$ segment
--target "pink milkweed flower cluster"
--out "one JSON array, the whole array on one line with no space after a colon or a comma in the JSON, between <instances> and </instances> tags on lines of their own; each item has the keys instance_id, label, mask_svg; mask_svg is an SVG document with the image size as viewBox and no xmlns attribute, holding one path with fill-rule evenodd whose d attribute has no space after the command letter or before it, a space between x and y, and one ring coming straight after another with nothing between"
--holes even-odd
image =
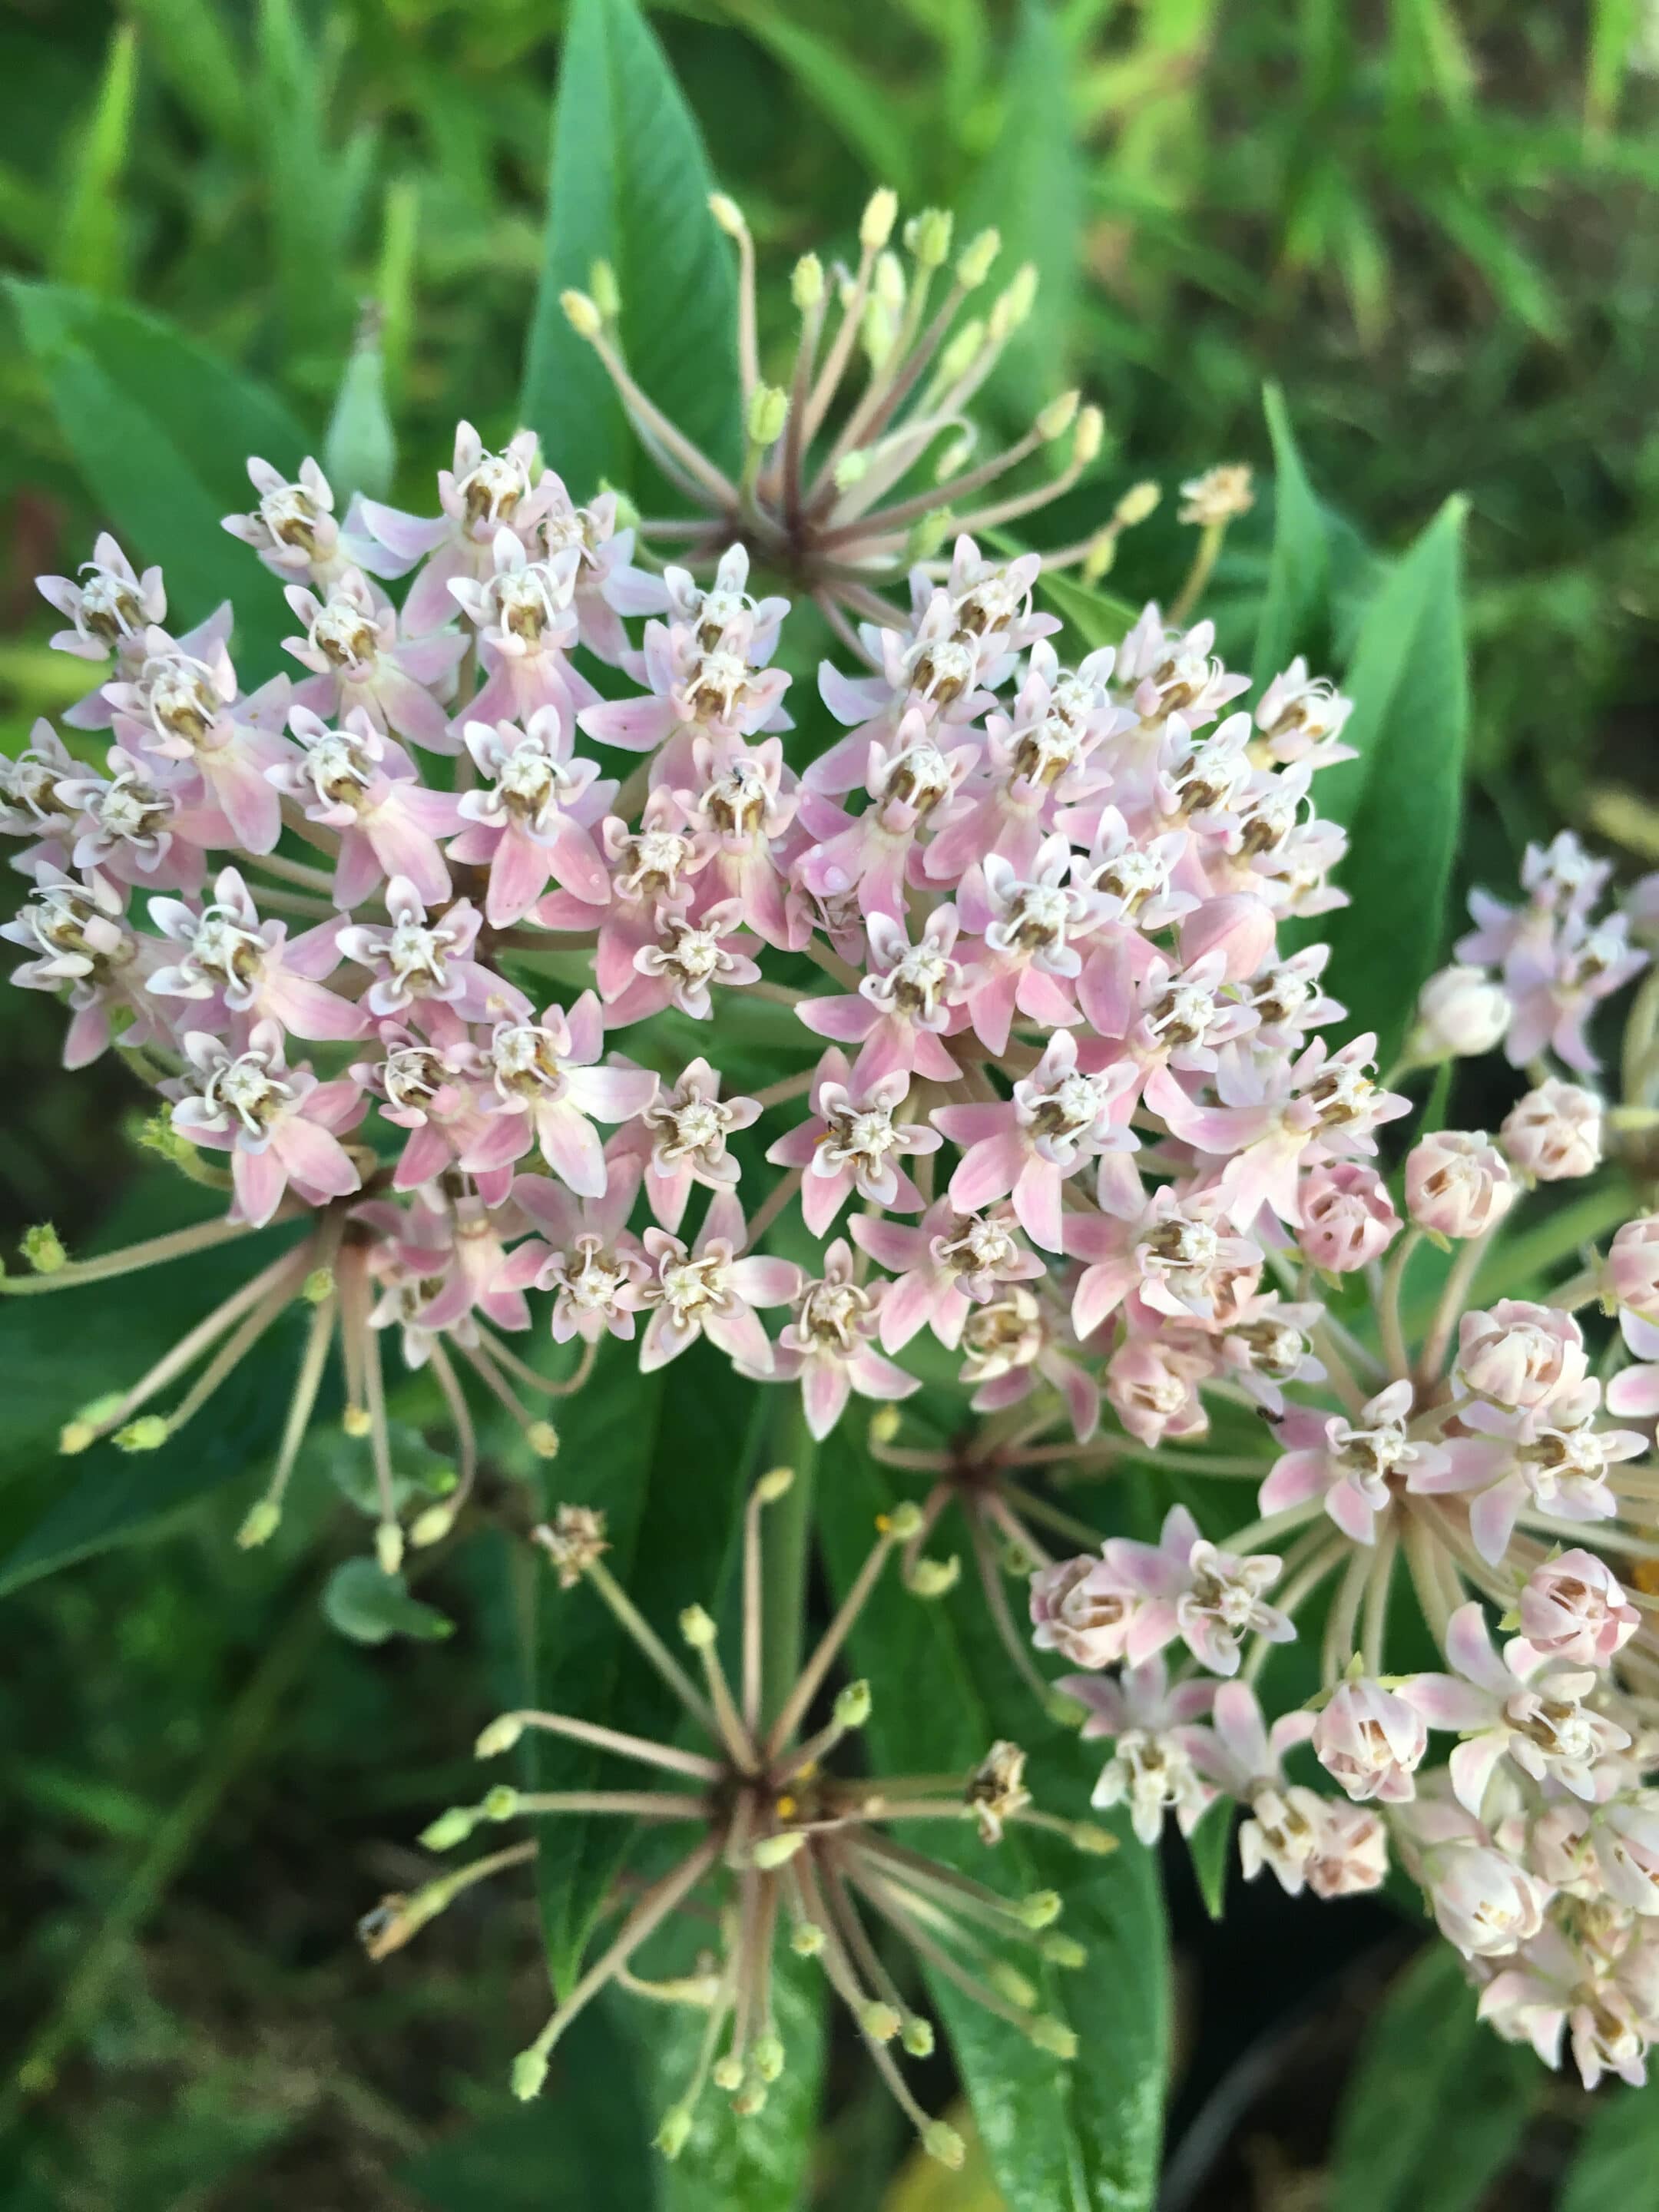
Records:
<instances>
[{"instance_id":1,"label":"pink milkweed flower cluster","mask_svg":"<svg viewBox=\"0 0 1659 2212\"><path fill-rule=\"evenodd\" d=\"M953 1504L1012 1663L1109 1746L1096 1796L1147 1835L1240 1814L1243 1870L1328 1898L1376 1887L1395 1850L1476 1973L1499 2030L1630 2075L1656 2026L1648 1921L1659 1918L1659 1824L1648 1794L1655 1672L1650 1425L1659 1413L1659 1218L1643 1209L1659 1088L1654 878L1607 910L1609 872L1566 836L1527 858L1519 905L1480 896L1455 964L1429 980L1398 1069L1385 1074L1309 926L1340 906L1344 833L1315 810L1350 703L1298 659L1249 705L1206 620L1148 605L1120 642L1066 661L1039 556L923 532L900 483L938 428L895 358L833 439L823 424L860 330L891 313L886 200L878 195L834 325L824 285L798 271L805 367L785 394L744 368L751 467L719 482L633 384L593 301L570 303L668 469L704 498L702 519L639 534L609 495L579 506L524 432L494 452L465 423L426 514L336 499L319 470L249 465L257 503L228 524L289 596L291 672L245 683L226 606L174 634L165 580L102 538L80 577L42 582L95 687L0 775L0 824L28 882L15 981L66 1001L70 1066L113 1049L159 1104L149 1141L226 1201L221 1218L84 1263L37 1231L8 1294L70 1286L289 1224L297 1233L145 1376L69 1421L64 1447L161 1445L297 1300L312 1314L276 1468L243 1535L270 1535L333 1351L377 1481L379 1557L393 1571L404 1546L384 1346L437 1386L460 1468L455 1491L406 1533L441 1539L473 1484L480 1393L546 1455L557 1434L532 1403L582 1388L600 1354L651 1371L702 1343L753 1382L795 1390L816 1437L867 1400L876 1455L933 1478L902 1562L911 1590L943 1596L957 1567L921 1548ZM1209 1528L1187 1510L1097 1536L1043 1482L1133 1463L1248 1481L1252 1512ZM1410 1074L1502 1042L1515 1074L1496 1130L1442 1125L1401 1143ZM1511 1279L1504 1254L1517 1219L1615 1158L1604 1214ZM804 684L782 658L790 603L758 589L752 552L815 594L844 651ZM1273 1658L1314 1597L1328 1606L1317 1700L1273 1714ZM1403 1580L1449 1661L1445 1676L1388 1672L1390 1592ZM1189 489L1202 574L1243 489L1230 471ZM1018 319L1021 279L994 333L939 375L957 411ZM1010 468L1060 437L1090 460L1099 429L1072 404L1046 410ZM1590 1018L1645 969L1618 1055L1592 1042ZM949 258L948 227L919 217L908 240L917 285ZM1030 1569L1029 1642L1013 1626L1003 1581L1011 1555ZM998 532L1037 501L1018 493L968 518ZM1462 1737L1448 1765L1425 1764L1435 1730ZM956 272L969 290L989 265L977 240ZM1075 1668L1056 1689L1031 1651ZM547 1332L546 1369L514 1346Z\"/></svg>"},{"instance_id":2,"label":"pink milkweed flower cluster","mask_svg":"<svg viewBox=\"0 0 1659 2212\"><path fill-rule=\"evenodd\" d=\"M1270 1460L1191 1455L1195 1469L1256 1480L1255 1518L1211 1535L1176 1506L1156 1545L1120 1535L1075 1555L1048 1548L1072 1518L1022 1485L1055 1454L1030 1430L981 1441L971 1470L1032 1559L1031 1644L1080 1668L1052 1684L1109 1748L1095 1802L1126 1805L1147 1842L1173 1812L1183 1835L1237 1808L1241 1869L1327 1897L1376 1887L1396 1857L1468 1965L1483 2019L1557 2065L1568 2052L1589 2087L1608 2072L1639 2082L1659 2027L1658 1645L1644 1614L1659 1584L1651 1464L1659 1399L1659 1222L1616 1180L1601 1216L1608 1245L1566 1236L1543 1277L1504 1295L1504 1238L1534 1186L1592 1178L1614 1152L1638 1189L1651 1180L1659 988L1633 936L1652 935L1659 898L1647 879L1613 919L1593 919L1611 874L1566 835L1526 856L1522 907L1475 895L1476 933L1423 992L1407 1066L1504 1050L1530 1081L1495 1132L1434 1127L1388 1166L1355 1156L1298 1161L1294 1107L1306 1080L1287 1050L1270 1076L1277 1115L1247 1119L1230 1092L1230 1050L1209 1085L1158 1103L1170 1134L1194 1146L1231 1131L1235 1146L1188 1194L1178 1176L1136 1204L1101 1187L1098 1213L1067 1218L1067 1249L1085 1258L1085 1320L1138 1297L1178 1329L1197 1316L1184 1265L1194 1253L1230 1270L1279 1254L1278 1282L1297 1301L1285 1351L1310 1355L1270 1400L1254 1389L1277 1446ZM1184 1371L1167 1333L1154 1341L1164 1386L1139 1409L1109 1394L1130 1440L1163 1439L1172 1468L1206 1424L1202 1401L1240 1395L1244 1377ZM1273 1655L1316 1591L1326 1593L1321 1692L1269 1721ZM1387 1672L1391 1591L1402 1578L1447 1658L1446 1672ZM1583 1031L1591 1006L1646 970L1617 1053L1623 1097L1589 1087L1601 1066ZM1313 1068L1310 1095L1345 1093L1339 1054ZM1075 1457L1105 1470L1127 1448L1105 1438ZM1365 1319L1343 1286L1357 1276L1369 1293Z\"/></svg>"}]
</instances>

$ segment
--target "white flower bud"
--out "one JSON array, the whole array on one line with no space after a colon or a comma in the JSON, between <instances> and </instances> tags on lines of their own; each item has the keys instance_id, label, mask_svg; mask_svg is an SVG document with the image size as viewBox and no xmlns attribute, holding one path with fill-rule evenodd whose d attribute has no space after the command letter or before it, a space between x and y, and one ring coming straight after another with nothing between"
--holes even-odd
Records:
<instances>
[{"instance_id":1,"label":"white flower bud","mask_svg":"<svg viewBox=\"0 0 1659 2212\"><path fill-rule=\"evenodd\" d=\"M560 304L572 327L578 336L592 342L600 337L604 321L597 304L589 295L575 289L568 289L561 295Z\"/></svg>"},{"instance_id":2,"label":"white flower bud","mask_svg":"<svg viewBox=\"0 0 1659 2212\"><path fill-rule=\"evenodd\" d=\"M1477 966L1452 963L1428 977L1419 995L1417 1024L1411 1041L1412 1057L1425 1062L1481 1054L1497 1047L1507 1032L1513 1010L1507 990Z\"/></svg>"}]
</instances>

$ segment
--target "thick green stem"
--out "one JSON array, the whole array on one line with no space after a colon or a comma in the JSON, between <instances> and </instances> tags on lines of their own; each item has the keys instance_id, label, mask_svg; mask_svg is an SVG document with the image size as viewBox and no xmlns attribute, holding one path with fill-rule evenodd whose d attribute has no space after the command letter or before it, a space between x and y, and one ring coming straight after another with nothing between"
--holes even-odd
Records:
<instances>
[{"instance_id":1,"label":"thick green stem","mask_svg":"<svg viewBox=\"0 0 1659 2212\"><path fill-rule=\"evenodd\" d=\"M790 1417L785 1430L783 1458L794 1470L794 1481L783 1497L768 1507L762 1519L762 1585L763 1595L762 1657L762 1727L769 1729L799 1673L803 1654L807 1577L810 1571L811 1522L817 1445L807 1429L798 1401L792 1397Z\"/></svg>"}]
</instances>

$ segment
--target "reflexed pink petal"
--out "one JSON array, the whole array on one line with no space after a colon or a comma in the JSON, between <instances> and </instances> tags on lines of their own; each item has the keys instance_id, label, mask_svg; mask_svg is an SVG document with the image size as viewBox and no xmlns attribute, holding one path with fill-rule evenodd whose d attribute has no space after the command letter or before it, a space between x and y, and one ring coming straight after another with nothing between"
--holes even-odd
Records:
<instances>
[{"instance_id":1,"label":"reflexed pink petal","mask_svg":"<svg viewBox=\"0 0 1659 2212\"><path fill-rule=\"evenodd\" d=\"M805 1362L800 1374L803 1406L810 1433L821 1442L832 1431L846 1405L851 1392L851 1380L843 1364L811 1357Z\"/></svg>"},{"instance_id":2,"label":"reflexed pink petal","mask_svg":"<svg viewBox=\"0 0 1659 2212\"><path fill-rule=\"evenodd\" d=\"M287 1170L270 1146L256 1153L239 1145L232 1152L231 1165L236 1198L245 1218L254 1226L261 1226L274 1216L288 1184Z\"/></svg>"},{"instance_id":3,"label":"reflexed pink petal","mask_svg":"<svg viewBox=\"0 0 1659 2212\"><path fill-rule=\"evenodd\" d=\"M753 1255L732 1263L729 1278L734 1293L750 1305L764 1308L787 1304L798 1294L802 1282L802 1270L793 1261L764 1255Z\"/></svg>"},{"instance_id":4,"label":"reflexed pink petal","mask_svg":"<svg viewBox=\"0 0 1659 2212\"><path fill-rule=\"evenodd\" d=\"M592 1125L576 1107L561 1101L538 1106L534 1115L537 1142L547 1164L578 1196L599 1196L606 1187L606 1164L599 1136Z\"/></svg>"}]
</instances>

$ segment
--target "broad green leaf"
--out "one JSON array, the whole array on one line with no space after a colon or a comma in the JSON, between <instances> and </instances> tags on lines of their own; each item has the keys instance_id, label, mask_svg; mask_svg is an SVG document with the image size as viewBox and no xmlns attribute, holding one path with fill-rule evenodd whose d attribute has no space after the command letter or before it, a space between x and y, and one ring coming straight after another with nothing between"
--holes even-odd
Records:
<instances>
[{"instance_id":1,"label":"broad green leaf","mask_svg":"<svg viewBox=\"0 0 1659 2212\"><path fill-rule=\"evenodd\" d=\"M10 289L26 342L42 374L60 428L89 489L131 557L163 565L169 596L168 627L179 632L210 612L228 592L238 617L234 647L244 686L251 689L280 665L279 640L293 625L274 579L222 533L221 519L251 504L245 460L256 454L292 474L307 451L306 434L278 399L155 318L57 286L13 282Z\"/></svg>"},{"instance_id":2,"label":"broad green leaf","mask_svg":"<svg viewBox=\"0 0 1659 2212\"><path fill-rule=\"evenodd\" d=\"M606 1341L594 1376L559 1414L561 1454L550 1478L553 1497L603 1510L611 1550L605 1562L650 1624L673 1645L678 1612L694 1601L715 1608L750 1451L747 1426L758 1394L702 1343L661 1371L641 1376L635 1347ZM532 1704L645 1735L674 1735L681 1715L677 1703L588 1585L562 1591L550 1571L536 1581ZM611 1875L629 1840L627 1823L593 1815L542 1822L538 1874L544 1932L556 1987L568 1985ZM639 1787L638 1771L533 1730L525 1739L531 1788Z\"/></svg>"},{"instance_id":3,"label":"broad green leaf","mask_svg":"<svg viewBox=\"0 0 1659 2212\"><path fill-rule=\"evenodd\" d=\"M1545 2078L1531 2051L1504 2043L1476 2017L1475 1998L1449 1946L1435 1942L1400 1976L1373 2023L1338 2116L1332 2171L1333 2201L1346 2212L1471 2212L1514 2154Z\"/></svg>"},{"instance_id":4,"label":"broad green leaf","mask_svg":"<svg viewBox=\"0 0 1659 2212\"><path fill-rule=\"evenodd\" d=\"M122 289L125 219L120 188L130 149L137 77L137 33L130 22L118 27L110 42L104 73L70 181L50 272L64 283L102 294Z\"/></svg>"},{"instance_id":5,"label":"broad green leaf","mask_svg":"<svg viewBox=\"0 0 1659 2212\"><path fill-rule=\"evenodd\" d=\"M443 1640L453 1632L454 1623L437 1609L411 1596L401 1575L386 1575L374 1559L356 1557L341 1563L332 1572L322 1595L323 1611L331 1626L352 1641L374 1646L398 1635L429 1641Z\"/></svg>"},{"instance_id":6,"label":"broad green leaf","mask_svg":"<svg viewBox=\"0 0 1659 2212\"><path fill-rule=\"evenodd\" d=\"M1335 877L1352 903L1299 927L1300 941L1325 937L1333 947L1328 981L1349 1010L1348 1034L1374 1029L1384 1068L1398 1055L1420 985L1442 957L1450 872L1459 831L1463 757L1468 724L1468 685L1461 599L1460 550L1465 502L1454 498L1401 559L1366 615L1343 687L1356 704L1343 736L1358 756L1321 772L1316 793L1320 813L1345 825L1352 844Z\"/></svg>"},{"instance_id":7,"label":"broad green leaf","mask_svg":"<svg viewBox=\"0 0 1659 2212\"><path fill-rule=\"evenodd\" d=\"M744 2120L732 2114L727 2097L708 2084L694 2107L692 2131L678 2159L660 2167L657 2197L663 2212L794 2212L802 2203L817 2130L825 2045L826 1984L817 1963L796 1958L784 1934L775 1949L773 1995L776 2029L786 2052L786 2063L759 2114ZM640 2048L641 2074L650 2090L653 2121L682 2099L691 2083L708 2017L700 2008L634 2002L626 2017ZM688 1971L694 1963L696 1942L682 1942L678 1965Z\"/></svg>"},{"instance_id":8,"label":"broad green leaf","mask_svg":"<svg viewBox=\"0 0 1659 2212\"><path fill-rule=\"evenodd\" d=\"M714 180L699 134L659 44L632 0L574 0L563 46L553 115L550 197L543 270L531 331L520 401L520 418L539 434L546 459L584 498L603 481L637 491L649 477L611 382L590 346L570 329L560 301L566 289L589 289L593 263L608 261L621 287L620 346L645 395L720 465L735 465L739 433L735 346L736 287L732 247L715 225L706 204Z\"/></svg>"},{"instance_id":9,"label":"broad green leaf","mask_svg":"<svg viewBox=\"0 0 1659 2212\"><path fill-rule=\"evenodd\" d=\"M1659 2087L1651 2082L1639 2089L1620 2085L1604 2087L1596 2097L1559 2198L1559 2212L1623 2212L1650 2203L1659 2167Z\"/></svg>"},{"instance_id":10,"label":"broad green leaf","mask_svg":"<svg viewBox=\"0 0 1659 2212\"><path fill-rule=\"evenodd\" d=\"M1147 2212L1157 2195L1168 2042L1169 1969L1156 1858L1128 1838L1108 1858L1082 1855L1058 1840L1016 1827L993 1852L969 1828L934 1822L913 1832L914 1844L1012 1894L1051 1886L1066 1899L1060 1928L1087 1947L1089 1961L1079 1972L1044 1972L1046 2004L1076 2031L1078 2057L1064 2065L940 1982L933 1986L997 2182L1011 2212ZM1098 1754L1047 1720L1015 1674L972 1577L944 1601L914 1599L890 1571L867 1608L853 1640L853 1663L871 1680L875 1702L868 1732L877 1770L889 1774L970 1768L999 1736L1017 1740L1031 1753L1028 1774L1040 1804L1065 1816L1085 1818ZM823 1448L818 1488L820 1528L833 1583L844 1589L867 1553L876 1517L895 1502L886 1478L842 1432Z\"/></svg>"},{"instance_id":11,"label":"broad green leaf","mask_svg":"<svg viewBox=\"0 0 1659 2212\"><path fill-rule=\"evenodd\" d=\"M425 2151L402 2168L397 2179L433 2212L653 2212L663 2164L650 2147L651 2125L641 2095L630 2039L614 2022L609 2007L593 2008L559 2047L547 2087L538 2100L492 2113Z\"/></svg>"},{"instance_id":12,"label":"broad green leaf","mask_svg":"<svg viewBox=\"0 0 1659 2212\"><path fill-rule=\"evenodd\" d=\"M1012 339L988 386L1017 416L1030 417L1066 384L1075 356L1085 173L1072 110L1073 75L1061 37L1047 0L1023 0L1004 79L1001 130L970 192L964 237L988 225L1000 229L1004 248L993 277L1004 283L1026 262L1035 266L1039 282L1036 302L1027 323Z\"/></svg>"},{"instance_id":13,"label":"broad green leaf","mask_svg":"<svg viewBox=\"0 0 1659 2212\"><path fill-rule=\"evenodd\" d=\"M1258 693L1300 652L1312 655L1320 648L1328 627L1327 590L1329 558L1326 522L1300 457L1282 392L1271 384L1264 389L1263 404L1272 443L1274 465L1274 529L1267 597L1257 635L1251 678Z\"/></svg>"}]
</instances>

